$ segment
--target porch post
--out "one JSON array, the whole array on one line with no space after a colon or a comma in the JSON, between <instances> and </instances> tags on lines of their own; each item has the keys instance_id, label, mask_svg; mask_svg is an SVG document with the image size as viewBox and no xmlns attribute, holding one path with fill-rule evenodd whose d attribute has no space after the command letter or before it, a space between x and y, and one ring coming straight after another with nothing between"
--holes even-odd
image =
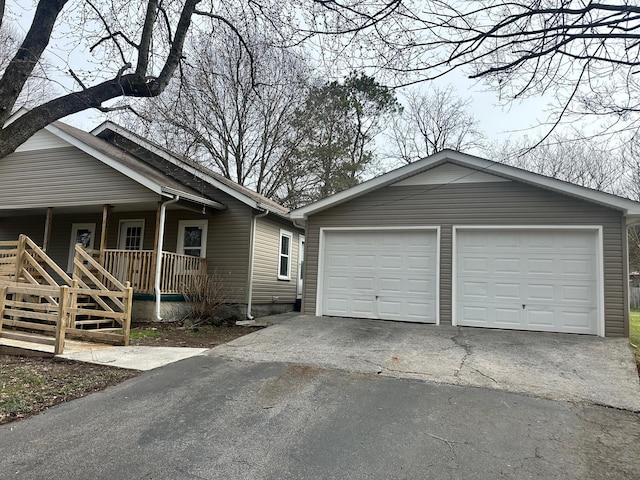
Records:
<instances>
[{"instance_id":1,"label":"porch post","mask_svg":"<svg viewBox=\"0 0 640 480\"><path fill-rule=\"evenodd\" d=\"M45 225L44 232L42 248L45 253L48 253L48 247L50 242L52 223L53 207L48 207L46 211Z\"/></svg>"},{"instance_id":2,"label":"porch post","mask_svg":"<svg viewBox=\"0 0 640 480\"><path fill-rule=\"evenodd\" d=\"M103 204L102 221L101 231L100 246L99 248L100 252L100 263L103 264L104 262L104 250L106 249L107 235L108 219L111 206L107 204Z\"/></svg>"}]
</instances>

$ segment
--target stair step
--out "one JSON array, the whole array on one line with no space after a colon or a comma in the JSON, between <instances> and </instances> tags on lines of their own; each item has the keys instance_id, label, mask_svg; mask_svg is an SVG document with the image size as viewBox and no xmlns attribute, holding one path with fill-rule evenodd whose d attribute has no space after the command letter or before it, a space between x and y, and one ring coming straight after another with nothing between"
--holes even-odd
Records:
<instances>
[{"instance_id":1,"label":"stair step","mask_svg":"<svg viewBox=\"0 0 640 480\"><path fill-rule=\"evenodd\" d=\"M77 325L75 326L82 325L98 325L107 323L112 324L114 320L110 319L96 319L94 320L76 320L75 324Z\"/></svg>"},{"instance_id":2,"label":"stair step","mask_svg":"<svg viewBox=\"0 0 640 480\"><path fill-rule=\"evenodd\" d=\"M1 338L16 340L24 342L41 344L48 345L55 345L55 338L51 337L47 337L32 335L25 333L13 331L7 331L3 330L1 334Z\"/></svg>"}]
</instances>

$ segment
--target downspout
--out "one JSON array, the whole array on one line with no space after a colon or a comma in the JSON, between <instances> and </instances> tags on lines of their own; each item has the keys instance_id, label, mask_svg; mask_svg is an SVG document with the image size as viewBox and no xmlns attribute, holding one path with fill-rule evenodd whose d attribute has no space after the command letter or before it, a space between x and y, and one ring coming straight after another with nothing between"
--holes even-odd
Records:
<instances>
[{"instance_id":1,"label":"downspout","mask_svg":"<svg viewBox=\"0 0 640 480\"><path fill-rule=\"evenodd\" d=\"M160 212L159 225L158 241L156 257L155 274L154 284L155 302L155 311L156 321L162 321L162 317L160 316L161 304L161 291L160 287L161 275L163 244L165 227L166 207L168 205L178 202L180 198L178 194L174 198L166 201L161 204Z\"/></svg>"},{"instance_id":2,"label":"downspout","mask_svg":"<svg viewBox=\"0 0 640 480\"><path fill-rule=\"evenodd\" d=\"M255 246L256 228L257 222L255 221L259 218L265 217L269 214L268 210L264 210L263 212L255 215L252 218L250 246L250 256L248 277L248 291L247 308L246 317L250 320L255 320L251 313L252 307L252 294L253 280L254 266Z\"/></svg>"}]
</instances>

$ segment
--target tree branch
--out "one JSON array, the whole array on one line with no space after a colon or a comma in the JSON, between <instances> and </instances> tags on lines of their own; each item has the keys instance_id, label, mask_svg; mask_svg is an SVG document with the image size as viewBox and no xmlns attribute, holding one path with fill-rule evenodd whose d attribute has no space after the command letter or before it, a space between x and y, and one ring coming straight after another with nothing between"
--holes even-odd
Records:
<instances>
[{"instance_id":1,"label":"tree branch","mask_svg":"<svg viewBox=\"0 0 640 480\"><path fill-rule=\"evenodd\" d=\"M11 113L17 99L25 85L48 43L56 20L67 0L41 0L38 4L31 26L21 46L6 68L0 81L0 126L4 124Z\"/></svg>"}]
</instances>

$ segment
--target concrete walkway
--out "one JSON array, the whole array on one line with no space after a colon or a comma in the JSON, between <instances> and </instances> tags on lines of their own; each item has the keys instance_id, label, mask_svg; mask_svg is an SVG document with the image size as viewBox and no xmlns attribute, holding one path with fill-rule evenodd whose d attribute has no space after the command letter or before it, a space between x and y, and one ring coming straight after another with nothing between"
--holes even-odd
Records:
<instances>
[{"instance_id":1,"label":"concrete walkway","mask_svg":"<svg viewBox=\"0 0 640 480\"><path fill-rule=\"evenodd\" d=\"M485 387L551 399L596 404L640 412L640 385L632 351L627 339L605 338L576 335L467 328L366 320L299 316L294 318L282 318L272 326L210 350L209 355L259 362L282 362L396 377L411 378L456 385Z\"/></svg>"},{"instance_id":2,"label":"concrete walkway","mask_svg":"<svg viewBox=\"0 0 640 480\"><path fill-rule=\"evenodd\" d=\"M111 366L116 367L143 371L150 370L187 358L202 354L208 350L204 348L130 346L115 346L117 347L103 348L84 351L72 352L59 355L55 357L66 359Z\"/></svg>"}]
</instances>

